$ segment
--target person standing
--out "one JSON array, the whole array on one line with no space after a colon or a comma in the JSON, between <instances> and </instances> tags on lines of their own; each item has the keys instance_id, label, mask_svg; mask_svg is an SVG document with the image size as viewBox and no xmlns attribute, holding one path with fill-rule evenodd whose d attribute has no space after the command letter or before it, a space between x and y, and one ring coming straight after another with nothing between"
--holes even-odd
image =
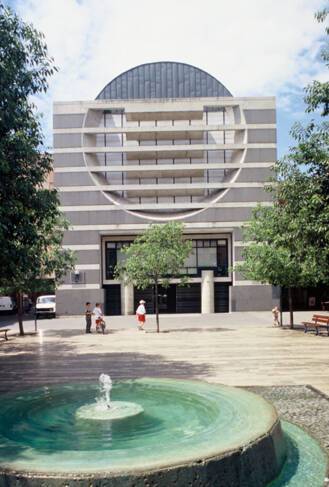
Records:
<instances>
[{"instance_id":1,"label":"person standing","mask_svg":"<svg viewBox=\"0 0 329 487\"><path fill-rule=\"evenodd\" d=\"M86 328L86 333L91 333L92 317L91 303L90 302L86 302L85 306L85 310Z\"/></svg>"},{"instance_id":2,"label":"person standing","mask_svg":"<svg viewBox=\"0 0 329 487\"><path fill-rule=\"evenodd\" d=\"M95 315L96 330L97 332L101 331L104 335L106 325L104 320L104 316L101 308L101 304L100 303L96 303L93 312L94 317Z\"/></svg>"},{"instance_id":3,"label":"person standing","mask_svg":"<svg viewBox=\"0 0 329 487\"><path fill-rule=\"evenodd\" d=\"M140 300L139 305L136 311L136 315L138 323L138 330L144 330L145 323L146 319L146 315L145 302L144 300Z\"/></svg>"},{"instance_id":4,"label":"person standing","mask_svg":"<svg viewBox=\"0 0 329 487\"><path fill-rule=\"evenodd\" d=\"M280 326L279 317L280 310L279 310L278 306L275 306L272 310L273 322L273 326Z\"/></svg>"}]
</instances>

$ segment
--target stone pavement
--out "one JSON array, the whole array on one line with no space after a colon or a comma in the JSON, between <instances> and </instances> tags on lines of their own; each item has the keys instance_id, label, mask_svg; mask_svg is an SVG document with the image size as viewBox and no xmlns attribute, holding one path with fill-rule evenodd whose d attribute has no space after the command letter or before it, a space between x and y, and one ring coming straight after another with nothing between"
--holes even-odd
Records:
<instances>
[{"instance_id":1,"label":"stone pavement","mask_svg":"<svg viewBox=\"0 0 329 487\"><path fill-rule=\"evenodd\" d=\"M0 341L0 392L4 392L53 383L88 381L95 381L101 372L109 373L113 378L130 378L147 376L198 379L238 386L311 385L329 395L329 337L306 334L299 330L280 329L271 326L271 314L263 312L202 315L160 315L161 334L155 333L155 316L149 316L147 322L147 334L136 330L135 316L121 317L111 317L107 319L109 333L103 336L94 333L90 335L84 334L84 317L65 317L52 320L38 320L38 335L28 334L24 337L16 336L18 328L14 318L1 317L0 327L10 323L12 329L9 342ZM312 312L296 313L296 322L311 317ZM34 324L31 319L24 325L27 332L34 330Z\"/></svg>"}]
</instances>

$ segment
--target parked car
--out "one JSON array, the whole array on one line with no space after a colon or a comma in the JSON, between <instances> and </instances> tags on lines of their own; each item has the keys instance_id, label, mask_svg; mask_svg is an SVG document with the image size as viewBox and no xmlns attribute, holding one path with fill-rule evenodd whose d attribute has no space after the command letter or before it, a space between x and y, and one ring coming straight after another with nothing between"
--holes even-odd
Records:
<instances>
[{"instance_id":1,"label":"parked car","mask_svg":"<svg viewBox=\"0 0 329 487\"><path fill-rule=\"evenodd\" d=\"M37 299L36 303L35 312L37 317L42 315L55 317L56 315L56 296L54 295L47 295L45 296L39 296Z\"/></svg>"},{"instance_id":2,"label":"parked car","mask_svg":"<svg viewBox=\"0 0 329 487\"><path fill-rule=\"evenodd\" d=\"M14 313L16 310L16 306L15 302L12 297L8 296L0 296L0 311L4 313Z\"/></svg>"}]
</instances>

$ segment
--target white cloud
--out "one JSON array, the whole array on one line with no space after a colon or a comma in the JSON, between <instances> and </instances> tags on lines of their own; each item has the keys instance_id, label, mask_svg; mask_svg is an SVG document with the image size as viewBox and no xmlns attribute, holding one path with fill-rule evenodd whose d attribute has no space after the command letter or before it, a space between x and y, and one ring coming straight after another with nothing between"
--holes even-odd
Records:
<instances>
[{"instance_id":1,"label":"white cloud","mask_svg":"<svg viewBox=\"0 0 329 487\"><path fill-rule=\"evenodd\" d=\"M128 0L17 0L17 12L44 32L50 52L60 70L52 79L49 94L39 103L49 123L50 104L52 100L71 100L95 98L104 85L121 72L142 63L154 61L169 60L186 62L204 69L219 79L234 95L280 95L286 85L301 87L314 78L324 78L324 68L316 57L323 28L314 19L314 12L323 6L323 0ZM283 100L281 104L291 111L292 105Z\"/></svg>"}]
</instances>

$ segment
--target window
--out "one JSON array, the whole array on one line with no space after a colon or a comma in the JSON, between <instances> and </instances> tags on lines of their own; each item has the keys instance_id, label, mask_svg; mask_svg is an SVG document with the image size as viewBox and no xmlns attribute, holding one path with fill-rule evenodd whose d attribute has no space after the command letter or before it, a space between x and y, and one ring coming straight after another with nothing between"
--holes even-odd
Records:
<instances>
[{"instance_id":1,"label":"window","mask_svg":"<svg viewBox=\"0 0 329 487\"><path fill-rule=\"evenodd\" d=\"M221 239L196 239L192 240L192 250L189 256L185 261L184 266L181 272L192 277L201 275L202 270L213 270L216 277L227 277L229 265L228 258L228 238ZM117 264L124 261L125 257L122 250L124 246L130 245L131 241L120 241L116 242L106 242L105 253L105 277L109 280L114 278L114 271ZM144 197L142 203L149 199Z\"/></svg>"},{"instance_id":2,"label":"window","mask_svg":"<svg viewBox=\"0 0 329 487\"><path fill-rule=\"evenodd\" d=\"M229 265L228 258L228 239L219 239L221 240L209 239L201 240L203 239L192 240L192 251L190 255L186 260L184 266L185 270L184 272L189 275L200 276L203 269L204 270L213 270L215 276L224 277L228 276L228 269Z\"/></svg>"},{"instance_id":3,"label":"window","mask_svg":"<svg viewBox=\"0 0 329 487\"><path fill-rule=\"evenodd\" d=\"M106 154L107 165L122 165L122 153L118 152L119 153L112 152L110 152Z\"/></svg>"},{"instance_id":4,"label":"window","mask_svg":"<svg viewBox=\"0 0 329 487\"><path fill-rule=\"evenodd\" d=\"M106 139L105 144L103 141L103 145L109 146L112 147L117 147L122 146L122 134L106 134Z\"/></svg>"},{"instance_id":5,"label":"window","mask_svg":"<svg viewBox=\"0 0 329 487\"><path fill-rule=\"evenodd\" d=\"M131 242L127 241L119 241L117 242L106 242L105 255L105 277L107 280L114 279L114 274L116 265L124 261L125 257L122 251L123 247L130 245Z\"/></svg>"},{"instance_id":6,"label":"window","mask_svg":"<svg viewBox=\"0 0 329 487\"><path fill-rule=\"evenodd\" d=\"M122 127L122 121L123 115L120 113L106 113L105 116L105 123L104 123L106 127Z\"/></svg>"},{"instance_id":7,"label":"window","mask_svg":"<svg viewBox=\"0 0 329 487\"><path fill-rule=\"evenodd\" d=\"M198 267L201 268L209 268L207 267L216 268L217 266L217 253L216 248L209 248L205 247L203 248L199 248L198 251Z\"/></svg>"}]
</instances>

